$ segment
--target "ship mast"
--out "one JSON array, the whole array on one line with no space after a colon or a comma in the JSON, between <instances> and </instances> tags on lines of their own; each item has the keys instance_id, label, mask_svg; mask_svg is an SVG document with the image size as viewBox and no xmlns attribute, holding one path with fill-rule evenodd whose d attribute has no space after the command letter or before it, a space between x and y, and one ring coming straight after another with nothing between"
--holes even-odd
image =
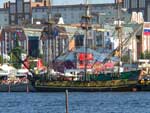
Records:
<instances>
[{"instance_id":1,"label":"ship mast","mask_svg":"<svg viewBox=\"0 0 150 113\"><path fill-rule=\"evenodd\" d=\"M51 12L52 8L52 4L51 6L52 0L47 0L50 2L47 3L48 7L47 13L48 17L48 23L47 21L48 27L48 56L47 61L48 59L48 65L50 66L52 63L53 57L52 59L53 53L52 50L53 52L52 48L53 50L52 45L53 45L52 40L53 40L52 33L52 25L53 23L51 19L51 15L52 11ZM50 50L50 48L51 48L51 49Z\"/></svg>"},{"instance_id":2,"label":"ship mast","mask_svg":"<svg viewBox=\"0 0 150 113\"><path fill-rule=\"evenodd\" d=\"M82 21L81 26L83 30L84 28L85 32L84 45L84 71L85 81L87 81L87 43L88 31L91 27L90 22L91 17L89 13L89 9L88 0L86 0L85 7L85 14L86 15L82 16Z\"/></svg>"},{"instance_id":3,"label":"ship mast","mask_svg":"<svg viewBox=\"0 0 150 113\"><path fill-rule=\"evenodd\" d=\"M51 15L52 12L52 0L46 0L50 2L47 3L48 7L47 12L48 18L47 22L48 21L46 24L48 25L48 44L47 48L48 46L47 51L47 55L48 53L47 57L47 61L48 75L50 74L50 71L53 67L53 60L52 55L53 57L53 51L52 53L53 49L52 51L53 47L52 49L53 45L52 47L53 43L52 39L53 41L52 32L52 25L53 23L51 19L53 18L51 18L52 14ZM51 76L49 76L49 77L51 81Z\"/></svg>"},{"instance_id":4,"label":"ship mast","mask_svg":"<svg viewBox=\"0 0 150 113\"><path fill-rule=\"evenodd\" d=\"M118 70L118 76L120 76L120 68L122 64L121 59L122 61L122 35L121 37L122 28L120 18L120 1L118 0L116 1L117 5L117 24L115 28L117 30L119 42L119 57Z\"/></svg>"}]
</instances>

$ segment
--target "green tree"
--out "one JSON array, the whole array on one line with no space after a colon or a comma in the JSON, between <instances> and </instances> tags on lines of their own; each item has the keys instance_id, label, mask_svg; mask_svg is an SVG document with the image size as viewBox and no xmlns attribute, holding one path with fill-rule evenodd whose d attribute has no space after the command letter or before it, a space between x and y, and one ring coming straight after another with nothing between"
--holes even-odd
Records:
<instances>
[{"instance_id":1,"label":"green tree","mask_svg":"<svg viewBox=\"0 0 150 113\"><path fill-rule=\"evenodd\" d=\"M146 59L150 59L150 52L149 51L145 51L145 57Z\"/></svg>"},{"instance_id":2,"label":"green tree","mask_svg":"<svg viewBox=\"0 0 150 113\"><path fill-rule=\"evenodd\" d=\"M11 60L10 60L15 68L21 68L22 63L21 56L22 53L25 53L23 49L20 47L14 47L16 48L12 49L11 53L10 51Z\"/></svg>"},{"instance_id":3,"label":"green tree","mask_svg":"<svg viewBox=\"0 0 150 113\"><path fill-rule=\"evenodd\" d=\"M147 49L144 53L141 53L140 58L143 59L150 59L150 53Z\"/></svg>"},{"instance_id":4,"label":"green tree","mask_svg":"<svg viewBox=\"0 0 150 113\"><path fill-rule=\"evenodd\" d=\"M140 58L140 59L144 59L145 55L144 57L144 53L141 53Z\"/></svg>"},{"instance_id":5,"label":"green tree","mask_svg":"<svg viewBox=\"0 0 150 113\"><path fill-rule=\"evenodd\" d=\"M16 33L15 39L16 37L15 46L11 51L10 53L11 59L12 60L10 60L15 68L21 68L22 61L21 58L21 54L26 52L20 47L19 43L18 39L19 41L19 35Z\"/></svg>"}]
</instances>

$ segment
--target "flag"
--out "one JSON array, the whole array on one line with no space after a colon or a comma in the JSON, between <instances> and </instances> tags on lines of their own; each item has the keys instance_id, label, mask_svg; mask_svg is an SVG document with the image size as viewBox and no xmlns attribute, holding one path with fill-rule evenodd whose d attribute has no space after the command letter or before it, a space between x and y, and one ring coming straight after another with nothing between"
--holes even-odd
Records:
<instances>
[{"instance_id":1,"label":"flag","mask_svg":"<svg viewBox=\"0 0 150 113\"><path fill-rule=\"evenodd\" d=\"M80 61L87 60L93 60L93 54L89 53L85 54L86 53L80 53L78 54L78 58Z\"/></svg>"},{"instance_id":2,"label":"flag","mask_svg":"<svg viewBox=\"0 0 150 113\"><path fill-rule=\"evenodd\" d=\"M144 28L144 35L149 36L150 34L150 28Z\"/></svg>"},{"instance_id":3,"label":"flag","mask_svg":"<svg viewBox=\"0 0 150 113\"><path fill-rule=\"evenodd\" d=\"M43 64L41 59L38 59L37 64L37 68L39 69L43 67Z\"/></svg>"}]
</instances>

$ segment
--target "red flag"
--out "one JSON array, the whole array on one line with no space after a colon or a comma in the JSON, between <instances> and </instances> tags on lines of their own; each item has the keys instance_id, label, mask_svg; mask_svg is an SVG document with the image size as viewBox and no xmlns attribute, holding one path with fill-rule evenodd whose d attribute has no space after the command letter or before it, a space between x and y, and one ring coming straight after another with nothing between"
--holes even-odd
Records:
<instances>
[{"instance_id":1,"label":"red flag","mask_svg":"<svg viewBox=\"0 0 150 113\"><path fill-rule=\"evenodd\" d=\"M93 54L89 53L85 54L86 53L79 53L78 55L78 59L81 61L86 59L87 60L93 60Z\"/></svg>"},{"instance_id":2,"label":"red flag","mask_svg":"<svg viewBox=\"0 0 150 113\"><path fill-rule=\"evenodd\" d=\"M37 64L37 68L42 68L43 66L42 60L40 59L38 59Z\"/></svg>"}]
</instances>

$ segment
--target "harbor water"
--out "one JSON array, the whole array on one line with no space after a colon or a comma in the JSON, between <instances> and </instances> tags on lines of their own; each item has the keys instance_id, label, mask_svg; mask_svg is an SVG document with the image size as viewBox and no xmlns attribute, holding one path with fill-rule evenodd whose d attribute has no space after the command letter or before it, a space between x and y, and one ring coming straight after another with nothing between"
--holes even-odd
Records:
<instances>
[{"instance_id":1,"label":"harbor water","mask_svg":"<svg viewBox=\"0 0 150 113\"><path fill-rule=\"evenodd\" d=\"M97 92L87 93L89 92L83 93L73 92L69 92L69 113L150 113L150 92L104 92ZM65 93L0 93L0 98L1 96L0 103L0 113L65 113Z\"/></svg>"}]
</instances>

